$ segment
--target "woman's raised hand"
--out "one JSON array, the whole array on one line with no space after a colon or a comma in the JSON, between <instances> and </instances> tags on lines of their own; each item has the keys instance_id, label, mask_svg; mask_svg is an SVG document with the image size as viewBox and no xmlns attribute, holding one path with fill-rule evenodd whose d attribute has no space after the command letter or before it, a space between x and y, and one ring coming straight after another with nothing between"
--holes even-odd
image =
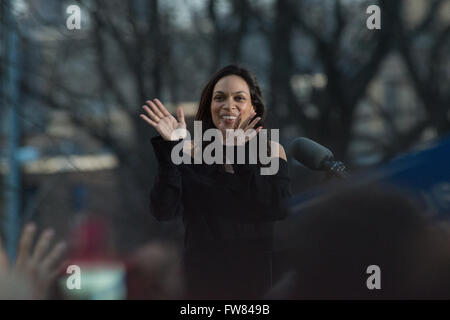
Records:
<instances>
[{"instance_id":1,"label":"woman's raised hand","mask_svg":"<svg viewBox=\"0 0 450 320\"><path fill-rule=\"evenodd\" d=\"M243 144L253 138L264 128L260 126L255 129L254 128L261 119L261 117L257 117L252 121L250 120L257 114L253 110L241 123L241 115L238 116L235 122L233 129L229 129L225 130L226 135L225 140L226 138L225 145L239 145Z\"/></svg>"},{"instance_id":2,"label":"woman's raised hand","mask_svg":"<svg viewBox=\"0 0 450 320\"><path fill-rule=\"evenodd\" d=\"M177 116L178 120L170 114L164 106L157 98L152 101L148 100L144 106L142 107L148 115L140 114L140 117L156 129L163 139L169 141L175 141L186 137L186 125L184 117L184 112L182 107L177 108Z\"/></svg>"}]
</instances>

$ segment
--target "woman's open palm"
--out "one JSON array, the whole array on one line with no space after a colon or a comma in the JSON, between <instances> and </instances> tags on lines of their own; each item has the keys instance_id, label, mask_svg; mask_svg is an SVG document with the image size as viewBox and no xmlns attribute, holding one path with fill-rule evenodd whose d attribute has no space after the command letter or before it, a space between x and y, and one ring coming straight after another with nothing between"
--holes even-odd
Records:
<instances>
[{"instance_id":1,"label":"woman's open palm","mask_svg":"<svg viewBox=\"0 0 450 320\"><path fill-rule=\"evenodd\" d=\"M243 144L250 140L254 137L261 131L263 127L259 126L255 131L254 127L261 119L261 117L257 117L253 119L257 112L253 111L241 122L241 113L237 118L234 124L233 129L226 129L223 127L219 128L222 132L226 132L224 136L226 145L234 145L234 146Z\"/></svg>"},{"instance_id":2,"label":"woman's open palm","mask_svg":"<svg viewBox=\"0 0 450 320\"><path fill-rule=\"evenodd\" d=\"M184 112L182 107L177 108L177 116L178 120L170 114L164 106L157 98L152 101L148 100L144 106L142 107L148 115L140 114L140 117L156 129L163 139L169 141L175 141L186 137L186 125L184 117Z\"/></svg>"}]
</instances>

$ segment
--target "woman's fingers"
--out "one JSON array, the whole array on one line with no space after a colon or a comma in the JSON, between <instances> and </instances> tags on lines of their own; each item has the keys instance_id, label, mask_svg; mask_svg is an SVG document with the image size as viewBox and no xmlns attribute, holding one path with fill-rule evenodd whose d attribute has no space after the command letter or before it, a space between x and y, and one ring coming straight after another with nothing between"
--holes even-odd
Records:
<instances>
[{"instance_id":1,"label":"woman's fingers","mask_svg":"<svg viewBox=\"0 0 450 320\"><path fill-rule=\"evenodd\" d=\"M259 117L258 117L254 119L249 125L247 129L251 129L254 128L255 125L259 122L261 118Z\"/></svg>"},{"instance_id":2,"label":"woman's fingers","mask_svg":"<svg viewBox=\"0 0 450 320\"><path fill-rule=\"evenodd\" d=\"M177 110L177 118L180 123L185 123L184 111L182 107L178 107Z\"/></svg>"},{"instance_id":3,"label":"woman's fingers","mask_svg":"<svg viewBox=\"0 0 450 320\"><path fill-rule=\"evenodd\" d=\"M155 98L154 101L157 106L162 114L164 115L162 116L171 116L171 115L164 106L159 99Z\"/></svg>"},{"instance_id":4,"label":"woman's fingers","mask_svg":"<svg viewBox=\"0 0 450 320\"><path fill-rule=\"evenodd\" d=\"M165 116L158 106L153 101L148 100L146 103L156 115L157 117L161 119L165 117ZM156 102L156 99L155 100Z\"/></svg>"},{"instance_id":5,"label":"woman's fingers","mask_svg":"<svg viewBox=\"0 0 450 320\"><path fill-rule=\"evenodd\" d=\"M143 106L143 109L147 112L148 116L153 122L158 123L162 120L168 117L174 121L176 121L175 119L167 110L158 99L154 99L154 101L150 101L150 100L146 101L146 105ZM183 120L184 118L184 112L183 114Z\"/></svg>"},{"instance_id":6,"label":"woman's fingers","mask_svg":"<svg viewBox=\"0 0 450 320\"><path fill-rule=\"evenodd\" d=\"M257 130L252 130L252 134L253 134L251 138L255 137L262 129L263 127L261 126L256 129Z\"/></svg>"},{"instance_id":7,"label":"woman's fingers","mask_svg":"<svg viewBox=\"0 0 450 320\"><path fill-rule=\"evenodd\" d=\"M151 119L153 121L157 123L159 123L162 118L155 114L153 110L148 107L149 106L144 105L143 108L146 112L147 114Z\"/></svg>"},{"instance_id":8,"label":"woman's fingers","mask_svg":"<svg viewBox=\"0 0 450 320\"><path fill-rule=\"evenodd\" d=\"M245 120L242 124L241 127L245 131L247 128L248 124L251 120L256 114L256 112L252 112Z\"/></svg>"},{"instance_id":9,"label":"woman's fingers","mask_svg":"<svg viewBox=\"0 0 450 320\"><path fill-rule=\"evenodd\" d=\"M241 118L241 114L239 114L234 123L234 127L233 128L234 130L238 129L240 125L240 121L242 117Z\"/></svg>"},{"instance_id":10,"label":"woman's fingers","mask_svg":"<svg viewBox=\"0 0 450 320\"><path fill-rule=\"evenodd\" d=\"M261 131L263 127L261 126L256 129L256 130L252 128L247 129L245 134L246 136L246 141L248 141L252 139L256 136L257 136L260 131Z\"/></svg>"},{"instance_id":11,"label":"woman's fingers","mask_svg":"<svg viewBox=\"0 0 450 320\"><path fill-rule=\"evenodd\" d=\"M19 244L17 259L15 267L19 268L23 268L28 260L30 254L30 250L36 229L36 226L33 224L28 224L22 233L21 238Z\"/></svg>"},{"instance_id":12,"label":"woman's fingers","mask_svg":"<svg viewBox=\"0 0 450 320\"><path fill-rule=\"evenodd\" d=\"M159 122L161 119L161 117L156 114L153 109L152 107L151 109L148 105L144 105L143 108L147 114L154 122L159 123Z\"/></svg>"},{"instance_id":13,"label":"woman's fingers","mask_svg":"<svg viewBox=\"0 0 450 320\"><path fill-rule=\"evenodd\" d=\"M158 125L157 123L153 121L143 114L140 114L140 116L141 118L152 126L155 127Z\"/></svg>"}]
</instances>

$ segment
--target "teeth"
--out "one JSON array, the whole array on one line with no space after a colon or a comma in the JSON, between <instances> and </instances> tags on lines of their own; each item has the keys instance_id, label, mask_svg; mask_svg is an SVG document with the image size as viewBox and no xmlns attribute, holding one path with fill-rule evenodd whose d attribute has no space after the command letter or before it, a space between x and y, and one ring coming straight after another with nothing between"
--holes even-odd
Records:
<instances>
[{"instance_id":1,"label":"teeth","mask_svg":"<svg viewBox=\"0 0 450 320\"><path fill-rule=\"evenodd\" d=\"M223 119L230 119L231 120L232 119L233 120L237 118L236 116L222 116Z\"/></svg>"}]
</instances>

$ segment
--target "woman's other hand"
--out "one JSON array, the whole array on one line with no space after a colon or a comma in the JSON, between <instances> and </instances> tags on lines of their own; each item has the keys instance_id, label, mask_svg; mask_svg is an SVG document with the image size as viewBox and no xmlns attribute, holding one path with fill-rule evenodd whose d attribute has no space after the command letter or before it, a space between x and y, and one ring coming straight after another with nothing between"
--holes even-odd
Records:
<instances>
[{"instance_id":1,"label":"woman's other hand","mask_svg":"<svg viewBox=\"0 0 450 320\"><path fill-rule=\"evenodd\" d=\"M147 115L143 114L140 114L140 117L156 129L163 139L169 141L174 141L186 138L186 125L184 117L184 112L182 107L177 108L177 116L178 120L170 114L164 106L157 98L152 101L148 100L144 106L142 107L145 111Z\"/></svg>"},{"instance_id":2,"label":"woman's other hand","mask_svg":"<svg viewBox=\"0 0 450 320\"><path fill-rule=\"evenodd\" d=\"M262 125L255 130L254 128L261 119L260 117L256 117L253 121L250 120L257 114L253 110L241 123L241 115L239 115L235 122L234 129L225 129L225 145L241 145L245 143L254 137L263 129Z\"/></svg>"}]
</instances>

